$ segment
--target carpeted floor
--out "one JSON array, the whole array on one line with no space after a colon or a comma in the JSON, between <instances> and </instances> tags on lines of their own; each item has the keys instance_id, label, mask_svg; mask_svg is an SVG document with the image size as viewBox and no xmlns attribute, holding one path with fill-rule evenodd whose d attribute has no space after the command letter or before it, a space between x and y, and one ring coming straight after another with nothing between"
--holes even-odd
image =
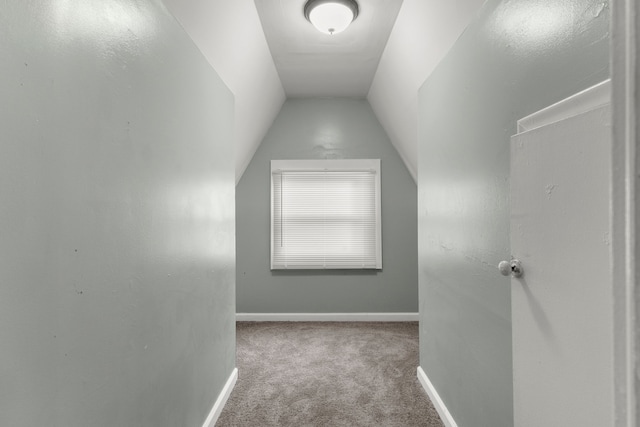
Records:
<instances>
[{"instance_id":1,"label":"carpeted floor","mask_svg":"<svg viewBox=\"0 0 640 427\"><path fill-rule=\"evenodd\" d=\"M216 427L318 426L403 426L443 426L437 413L416 377L418 363L418 322L383 323L335 322L238 322L237 327L237 365L239 372L238 381L217 422Z\"/></svg>"}]
</instances>

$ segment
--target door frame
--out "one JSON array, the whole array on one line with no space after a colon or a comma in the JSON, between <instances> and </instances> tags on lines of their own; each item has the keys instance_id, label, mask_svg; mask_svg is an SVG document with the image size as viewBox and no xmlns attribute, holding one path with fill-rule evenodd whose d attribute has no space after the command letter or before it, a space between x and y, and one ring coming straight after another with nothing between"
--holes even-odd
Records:
<instances>
[{"instance_id":1,"label":"door frame","mask_svg":"<svg viewBox=\"0 0 640 427\"><path fill-rule=\"evenodd\" d=\"M638 344L640 344L640 289L638 285L640 278L639 242L636 236L636 223L640 223L638 205L640 198L640 153L638 141L640 133L637 115L640 111L639 98L636 90L640 90L640 81L637 49L640 45L640 24L639 9L635 0L613 0L612 10L611 47L612 96L613 126L612 153L613 188L612 205L612 249L614 296L614 378L616 427L636 427L639 421L640 405L636 400L640 393L640 365Z\"/></svg>"}]
</instances>

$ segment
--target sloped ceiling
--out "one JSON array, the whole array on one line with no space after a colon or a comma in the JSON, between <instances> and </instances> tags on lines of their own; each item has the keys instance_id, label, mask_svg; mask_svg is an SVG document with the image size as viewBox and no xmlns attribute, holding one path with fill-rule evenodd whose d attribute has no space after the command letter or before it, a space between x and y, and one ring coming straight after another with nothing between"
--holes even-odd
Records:
<instances>
[{"instance_id":1,"label":"sloped ceiling","mask_svg":"<svg viewBox=\"0 0 640 427\"><path fill-rule=\"evenodd\" d=\"M285 99L285 94L267 44L253 0L163 0L166 6L182 25L198 47L235 96L235 150L236 182L238 182L263 138L279 111Z\"/></svg>"},{"instance_id":2,"label":"sloped ceiling","mask_svg":"<svg viewBox=\"0 0 640 427\"><path fill-rule=\"evenodd\" d=\"M418 89L469 23L485 0L359 0L361 15L344 33L328 36L317 33L301 14L305 0L163 0L234 94L236 103L235 144L236 181L240 178L281 107L286 97L317 96L366 96L377 116L413 177L417 177L417 145Z\"/></svg>"},{"instance_id":3,"label":"sloped ceiling","mask_svg":"<svg viewBox=\"0 0 640 427\"><path fill-rule=\"evenodd\" d=\"M453 45L486 0L404 0L403 4L379 64L367 98L378 118L415 180L417 176L417 163L418 89Z\"/></svg>"},{"instance_id":4,"label":"sloped ceiling","mask_svg":"<svg viewBox=\"0 0 640 427\"><path fill-rule=\"evenodd\" d=\"M403 0L368 0L359 2L359 14L346 31L332 35L325 34L318 31L304 18L303 11L306 0L255 0L256 5L267 41L287 97L366 97L381 56Z\"/></svg>"}]
</instances>

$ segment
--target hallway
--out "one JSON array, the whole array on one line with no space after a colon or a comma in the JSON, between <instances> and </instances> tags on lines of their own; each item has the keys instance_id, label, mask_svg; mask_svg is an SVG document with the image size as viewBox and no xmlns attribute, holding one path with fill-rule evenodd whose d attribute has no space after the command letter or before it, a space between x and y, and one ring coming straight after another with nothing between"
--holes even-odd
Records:
<instances>
[{"instance_id":1,"label":"hallway","mask_svg":"<svg viewBox=\"0 0 640 427\"><path fill-rule=\"evenodd\" d=\"M0 8L0 298L0 427L212 427L230 395L229 405L263 405L266 424L280 423L269 404L284 398L282 415L294 419L307 411L286 412L297 404L324 419L342 413L339 423L429 423L438 413L445 427L514 427L513 283L496 268L500 261L529 255L512 253L511 136L519 133L518 120L611 77L614 139L605 175L611 178L610 230L599 232L596 244L607 246L613 285L601 302L613 316L606 343L595 343L611 355L615 413L605 414L615 427L632 427L637 402L636 325L638 193L637 106L636 35L636 0L358 0L360 12L350 29L338 34L321 34L304 15L305 0L5 0ZM271 269L271 162L275 160L353 160L379 160L380 235L375 238L384 262L368 269ZM321 391L350 410L325 410L296 391L320 392L306 372L294 376L304 381L266 401L267 392L236 403L254 387L249 378L266 385L270 367L285 377L292 364L321 368L325 350L335 362L324 368L353 369L348 388ZM311 342L309 330L297 341L314 345L295 349L295 340L268 339L261 351L299 354L299 361L259 365L251 346L262 340L251 327L269 329L275 325L238 323L251 318L266 320L357 321L340 325L329 341ZM383 344L361 341L368 333L351 329L364 320L411 322L382 327ZM388 391L386 377L371 375L383 353L395 361L383 371L401 384ZM581 299L571 294L565 312L571 325L583 324L572 308ZM220 422L241 426L243 410L220 417ZM545 321L545 310L529 299L524 307ZM556 187L545 179L536 182L550 198ZM401 398L397 412L386 405L390 397ZM394 352L409 342L411 350L401 356ZM342 359L343 350L365 358ZM341 371L332 371L318 380L337 378ZM238 367L237 397L231 390ZM313 324L298 323L289 328L313 328ZM586 171L568 171L579 180ZM425 390L435 406L426 405ZM548 333L555 325L542 322Z\"/></svg>"},{"instance_id":2,"label":"hallway","mask_svg":"<svg viewBox=\"0 0 640 427\"><path fill-rule=\"evenodd\" d=\"M418 363L418 322L374 323L348 322L239 322L237 326L237 365L239 372L238 381L217 423L217 427L337 426L439 427L443 425L416 377L415 370Z\"/></svg>"}]
</instances>

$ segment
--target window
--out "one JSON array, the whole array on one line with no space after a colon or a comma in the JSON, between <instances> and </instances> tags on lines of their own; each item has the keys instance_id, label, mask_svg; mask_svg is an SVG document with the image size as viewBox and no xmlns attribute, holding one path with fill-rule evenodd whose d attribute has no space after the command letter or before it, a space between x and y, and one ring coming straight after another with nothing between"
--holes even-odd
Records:
<instances>
[{"instance_id":1,"label":"window","mask_svg":"<svg viewBox=\"0 0 640 427\"><path fill-rule=\"evenodd\" d=\"M380 159L370 160L275 160L271 162L271 269L382 269L380 210Z\"/></svg>"}]
</instances>

